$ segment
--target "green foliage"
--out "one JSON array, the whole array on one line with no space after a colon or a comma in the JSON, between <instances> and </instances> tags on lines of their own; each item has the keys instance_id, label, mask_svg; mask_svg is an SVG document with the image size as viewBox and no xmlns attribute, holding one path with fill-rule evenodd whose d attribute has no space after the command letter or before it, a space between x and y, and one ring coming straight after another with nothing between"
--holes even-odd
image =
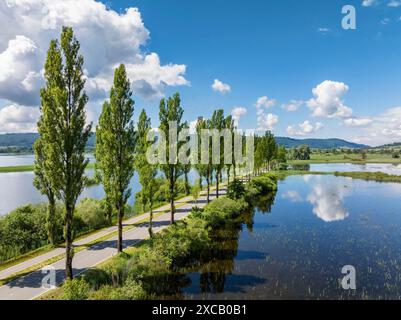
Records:
<instances>
[{"instance_id":1,"label":"green foliage","mask_svg":"<svg viewBox=\"0 0 401 320\"><path fill-rule=\"evenodd\" d=\"M177 135L184 129L185 125L182 121L184 110L181 105L180 95L177 92L174 96L167 99L163 99L160 101L159 116L160 125L159 126L159 131L164 134L165 138L169 137L170 122L175 122L177 126ZM175 210L174 200L176 192L175 188L177 180L182 173L182 164L174 163L173 159L170 159L170 154L169 150L175 146L176 146L178 151L181 145L166 138L165 150L166 150L166 164L160 166L160 168L164 174L168 182L168 193L171 209L171 223L173 223Z\"/></svg>"},{"instance_id":2,"label":"green foliage","mask_svg":"<svg viewBox=\"0 0 401 320\"><path fill-rule=\"evenodd\" d=\"M198 155L201 160L199 164L195 165L195 167L200 177L200 182L204 179L206 180L207 188L207 200L209 203L210 193L210 186L212 178L213 168L213 167L211 159L211 149L210 145L209 148L208 161L203 162L202 160L208 160L206 159L201 159L201 152L202 146L198 150ZM196 128L196 129L198 141L198 145L201 145L202 131L206 129L210 129L210 121L207 121L202 118L198 120Z\"/></svg>"},{"instance_id":3,"label":"green foliage","mask_svg":"<svg viewBox=\"0 0 401 320\"><path fill-rule=\"evenodd\" d=\"M258 197L266 195L272 192L278 191L277 190L277 176L272 174L265 174L260 176L252 178L251 180L246 186L246 197L248 201L252 202Z\"/></svg>"},{"instance_id":4,"label":"green foliage","mask_svg":"<svg viewBox=\"0 0 401 320\"><path fill-rule=\"evenodd\" d=\"M177 222L156 235L127 255L120 254L98 270L92 270L84 276L87 285L82 287L77 285L68 289L67 296L106 300L123 299L121 300L145 299L176 294L180 284L180 271L184 270L202 262L208 256L211 251L222 250L222 252L231 253L231 250L224 251L221 241L216 248L213 240L216 236L221 237L223 242L225 236L229 242L233 235L228 234L224 236L225 226L234 225L241 213L248 211L249 205L244 199L234 200L222 196L208 204L204 209L194 208L188 218ZM260 178L253 179L252 186L260 193L266 190L273 189L272 185L278 182L274 175L266 175ZM86 288L91 287L89 294ZM238 183L233 181L233 185Z\"/></svg>"},{"instance_id":5,"label":"green foliage","mask_svg":"<svg viewBox=\"0 0 401 320\"><path fill-rule=\"evenodd\" d=\"M134 174L134 156L136 137L132 119L134 111L134 102L131 97L130 82L127 77L125 65L121 65L115 70L113 86L110 93L110 101L104 103L103 108L96 131L97 132L96 149L95 153L97 174L102 182L108 200L113 208L117 211L118 217L118 251L122 251L122 220L124 216L126 203L131 194L131 190L129 186L131 179Z\"/></svg>"},{"instance_id":6,"label":"green foliage","mask_svg":"<svg viewBox=\"0 0 401 320\"><path fill-rule=\"evenodd\" d=\"M202 214L202 218L208 222L206 223L214 229L224 226L227 222L236 217L242 212L248 208L248 204L243 200L233 200L225 197L216 199L207 205L204 210Z\"/></svg>"},{"instance_id":7,"label":"green foliage","mask_svg":"<svg viewBox=\"0 0 401 320\"><path fill-rule=\"evenodd\" d=\"M119 287L105 286L102 287L98 290L91 293L88 300L144 300L146 297L146 292L143 288L141 284L135 281L129 279L125 282L123 286Z\"/></svg>"},{"instance_id":8,"label":"green foliage","mask_svg":"<svg viewBox=\"0 0 401 320\"><path fill-rule=\"evenodd\" d=\"M48 244L48 240L46 224L47 214L47 207L44 203L39 205L30 205L21 207L0 218L0 263L39 248ZM61 207L58 205L55 210L56 217L55 234L56 243L62 241L62 221L63 211Z\"/></svg>"},{"instance_id":9,"label":"green foliage","mask_svg":"<svg viewBox=\"0 0 401 320\"><path fill-rule=\"evenodd\" d=\"M284 146L278 146L276 158L277 158L277 161L280 165L288 163L287 162L286 150Z\"/></svg>"},{"instance_id":10,"label":"green foliage","mask_svg":"<svg viewBox=\"0 0 401 320\"><path fill-rule=\"evenodd\" d=\"M90 292L90 287L88 283L83 279L81 278L76 278L78 279L70 280L66 280L63 286L63 292L62 299L65 300L84 300L88 299Z\"/></svg>"},{"instance_id":11,"label":"green foliage","mask_svg":"<svg viewBox=\"0 0 401 320\"><path fill-rule=\"evenodd\" d=\"M262 137L258 136L255 137L255 161L254 165L257 172L263 168L271 169L273 160L277 159L278 153L278 147L275 140L274 135L270 131L266 131Z\"/></svg>"},{"instance_id":12,"label":"green foliage","mask_svg":"<svg viewBox=\"0 0 401 320\"><path fill-rule=\"evenodd\" d=\"M37 178L36 185L43 193L45 188L51 188L57 198L63 201L65 208L66 269L67 278L72 278L73 236L72 230L73 218L76 202L84 187L84 172L88 162L85 156L85 147L91 132L91 125L86 125L86 119L85 106L88 102L88 98L84 90L85 80L83 72L84 59L79 53L80 45L71 28L63 26L60 43L56 40L51 40L44 69L44 75L46 83L45 87L41 89L41 115L38 123L39 141L35 146L36 158L35 166Z\"/></svg>"},{"instance_id":13,"label":"green foliage","mask_svg":"<svg viewBox=\"0 0 401 320\"><path fill-rule=\"evenodd\" d=\"M76 213L74 218L74 222L75 230L77 234L86 230L94 230L102 228L108 226L109 222L103 205L101 200L86 198L79 203L76 208Z\"/></svg>"},{"instance_id":14,"label":"green foliage","mask_svg":"<svg viewBox=\"0 0 401 320\"><path fill-rule=\"evenodd\" d=\"M245 194L245 187L242 181L235 179L235 180L231 182L228 186L227 191L227 196L231 199L235 200L243 198Z\"/></svg>"},{"instance_id":15,"label":"green foliage","mask_svg":"<svg viewBox=\"0 0 401 320\"><path fill-rule=\"evenodd\" d=\"M191 189L192 189L192 195L194 199L194 200L196 204L200 196L202 190L201 189L200 185L197 180L194 185Z\"/></svg>"},{"instance_id":16,"label":"green foliage","mask_svg":"<svg viewBox=\"0 0 401 320\"><path fill-rule=\"evenodd\" d=\"M306 145L303 145L298 147L290 149L290 158L293 160L310 160L311 152L311 151L310 147Z\"/></svg>"}]
</instances>

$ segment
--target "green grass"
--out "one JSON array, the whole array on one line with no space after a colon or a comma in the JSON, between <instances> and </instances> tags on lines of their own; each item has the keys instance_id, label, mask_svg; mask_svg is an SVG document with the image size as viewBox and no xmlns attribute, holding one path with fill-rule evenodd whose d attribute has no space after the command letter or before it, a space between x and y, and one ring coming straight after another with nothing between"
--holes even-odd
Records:
<instances>
[{"instance_id":1,"label":"green grass","mask_svg":"<svg viewBox=\"0 0 401 320\"><path fill-rule=\"evenodd\" d=\"M6 261L0 264L0 270L3 270L43 254L47 253L56 248L47 244L46 246L39 248L35 250ZM3 285L15 279L45 266L51 264L64 258L65 254L62 254L18 272L5 279L0 279L0 285ZM75 248L75 253L76 253L89 247L106 240L118 234L116 230L92 241L84 245ZM106 227L99 229L90 231L77 236L73 241L78 241L84 238L106 229L110 227ZM124 227L124 231L129 230L139 225L148 221L148 218L144 218L137 223ZM168 204L168 201L154 204L154 210L157 210ZM126 217L125 221L134 217L143 215L148 212L141 211L132 216ZM169 209L154 213L154 218L158 217L163 214L169 212ZM187 197L185 194L179 194L174 201L178 201ZM176 209L185 205L189 202L185 202L175 205ZM57 247L64 247L64 244L61 244ZM213 191L214 187L210 190ZM222 186L224 186L223 182Z\"/></svg>"},{"instance_id":2,"label":"green grass","mask_svg":"<svg viewBox=\"0 0 401 320\"><path fill-rule=\"evenodd\" d=\"M24 165L22 166L12 166L0 167L0 173L4 173L21 172L30 172L34 170L34 165ZM87 169L93 169L95 165L93 164L95 163L89 163L87 167Z\"/></svg>"},{"instance_id":3,"label":"green grass","mask_svg":"<svg viewBox=\"0 0 401 320\"><path fill-rule=\"evenodd\" d=\"M368 153L366 160L362 160L361 154L343 154L345 153L337 154L331 154L333 153L325 154L313 153L310 160L293 160L289 161L289 164L293 164L297 165L319 163L354 163L358 164L373 163L390 163L401 164L401 159L395 159L389 154L376 154Z\"/></svg>"},{"instance_id":4,"label":"green grass","mask_svg":"<svg viewBox=\"0 0 401 320\"><path fill-rule=\"evenodd\" d=\"M4 173L19 172L28 172L33 171L34 167L33 165L27 165L23 166L14 166L0 167L0 173Z\"/></svg>"},{"instance_id":5,"label":"green grass","mask_svg":"<svg viewBox=\"0 0 401 320\"><path fill-rule=\"evenodd\" d=\"M397 183L401 183L401 176L396 175L392 175L380 172L331 172L311 171L289 170L287 171L272 171L272 173L276 175L278 179L282 180L289 176L302 175L332 175L340 177L347 177L360 180L382 182Z\"/></svg>"},{"instance_id":6,"label":"green grass","mask_svg":"<svg viewBox=\"0 0 401 320\"><path fill-rule=\"evenodd\" d=\"M279 180L283 180L287 177L289 176L304 175L327 175L334 174L334 172L326 172L316 171L296 170L284 170L282 171L272 171L273 174L276 175Z\"/></svg>"},{"instance_id":7,"label":"green grass","mask_svg":"<svg viewBox=\"0 0 401 320\"><path fill-rule=\"evenodd\" d=\"M334 175L336 176L345 177L349 177L355 179L370 181L382 182L397 183L401 183L401 176L396 175L392 175L380 172L335 172Z\"/></svg>"}]
</instances>

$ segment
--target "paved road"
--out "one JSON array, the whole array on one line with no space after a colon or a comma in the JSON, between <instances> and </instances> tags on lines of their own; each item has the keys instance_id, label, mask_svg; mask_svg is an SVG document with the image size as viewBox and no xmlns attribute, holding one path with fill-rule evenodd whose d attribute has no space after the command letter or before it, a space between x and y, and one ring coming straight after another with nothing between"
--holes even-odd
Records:
<instances>
[{"instance_id":1,"label":"paved road","mask_svg":"<svg viewBox=\"0 0 401 320\"><path fill-rule=\"evenodd\" d=\"M43 294L50 289L42 287L42 280L44 276L41 269L12 281L5 285L0 287L0 300L28 300L33 299ZM74 256L73 263L73 274L77 275L89 269L110 258L116 254L117 240L117 235L79 252ZM123 237L123 242L124 248L135 245L148 237L148 224L145 223L124 232ZM182 219L186 217L194 206L202 207L206 205L206 196L202 195L199 199L196 205L190 197L177 201L177 205L185 203L177 209L175 216L176 220ZM65 277L65 258L56 262L51 265L56 271L56 279L57 285L63 284ZM170 213L165 213L154 219L154 232L159 232L169 225L170 217ZM75 245L81 245L89 242L99 237L104 231L97 233L97 234L76 242ZM51 255L56 256L64 251L62 248L60 252L56 249L50 253L30 260L40 261L40 257L48 257L44 261ZM145 215L137 217L125 222L125 224L131 224L142 220L149 215ZM165 211L169 206L165 206L155 211ZM108 228L108 231L103 234L113 231L117 227ZM18 265L14 270L23 267ZM226 190L221 190L222 195ZM213 199L214 195L210 197Z\"/></svg>"}]
</instances>

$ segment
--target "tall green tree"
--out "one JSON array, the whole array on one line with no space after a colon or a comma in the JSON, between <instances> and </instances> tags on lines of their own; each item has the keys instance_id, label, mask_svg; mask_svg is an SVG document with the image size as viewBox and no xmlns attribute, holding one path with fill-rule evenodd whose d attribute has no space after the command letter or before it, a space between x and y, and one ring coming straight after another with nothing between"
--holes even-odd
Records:
<instances>
[{"instance_id":1,"label":"tall green tree","mask_svg":"<svg viewBox=\"0 0 401 320\"><path fill-rule=\"evenodd\" d=\"M45 72L46 86L41 91L41 116L38 123L38 129L39 137L34 145L35 160L34 165L34 170L35 176L34 181L34 185L42 194L47 196L48 200L48 206L46 224L49 242L54 246L57 240L55 214L56 199L57 191L53 185L51 177L52 163L50 146L56 142L56 136L57 132L53 127L54 110L51 108L56 108L56 97L64 90L65 86L64 80L62 75L63 69L63 63L59 45L57 40L51 40L49 47L45 64Z\"/></svg>"},{"instance_id":2,"label":"tall green tree","mask_svg":"<svg viewBox=\"0 0 401 320\"><path fill-rule=\"evenodd\" d=\"M265 157L267 163L267 167L270 171L271 162L276 158L277 153L277 149L278 147L276 142L274 136L271 131L266 131L266 132L263 138L263 142L265 150L266 150Z\"/></svg>"},{"instance_id":3,"label":"tall green tree","mask_svg":"<svg viewBox=\"0 0 401 320\"><path fill-rule=\"evenodd\" d=\"M183 110L181 103L180 95L177 92L174 96L167 99L163 99L160 101L159 120L160 121L159 130L165 134L166 140L166 163L161 165L160 167L168 182L168 195L170 204L171 216L171 223L174 224L175 205L174 201L176 193L176 184L177 180L182 174L182 165L178 163L178 158L177 151L180 145L177 138L184 127L184 123L182 122ZM177 137L169 137L169 129L171 123L175 123L177 127ZM172 138L176 141L171 141Z\"/></svg>"},{"instance_id":4,"label":"tall green tree","mask_svg":"<svg viewBox=\"0 0 401 320\"><path fill-rule=\"evenodd\" d=\"M46 226L48 238L49 243L54 246L57 242L56 213L56 191L51 184L51 180L46 178L46 157L44 149L45 139L46 139L44 134L45 128L43 124L39 124L38 126L41 137L35 141L34 148L35 156L34 171L35 177L33 182L35 187L44 195L48 198L48 204L46 220Z\"/></svg>"},{"instance_id":5,"label":"tall green tree","mask_svg":"<svg viewBox=\"0 0 401 320\"><path fill-rule=\"evenodd\" d=\"M228 183L230 183L231 171L232 168L235 163L234 146L234 145L235 123L231 115L230 115L226 117L225 122L225 128L229 130L231 135L232 142L231 143L231 148L232 162L228 164L226 164L227 178ZM234 170L235 172L235 167Z\"/></svg>"},{"instance_id":6,"label":"tall green tree","mask_svg":"<svg viewBox=\"0 0 401 320\"><path fill-rule=\"evenodd\" d=\"M151 237L153 236L152 224L153 220L153 206L154 196L157 190L157 185L156 181L157 173L157 166L150 164L147 160L147 152L151 144L147 139L148 134L152 128L151 127L151 120L146 114L145 110L142 110L139 119L137 127L137 139L135 155L135 168L139 175L139 181L142 187L141 192L141 199L144 209L148 203L150 209L149 228L148 230Z\"/></svg>"},{"instance_id":7,"label":"tall green tree","mask_svg":"<svg viewBox=\"0 0 401 320\"><path fill-rule=\"evenodd\" d=\"M122 223L125 212L125 208L127 201L131 194L131 190L129 186L131 179L134 174L134 156L136 136L132 119L134 112L134 102L132 98L132 93L130 89L130 82L127 77L126 70L124 65L120 65L115 71L114 78L114 83L111 89L110 96L110 101L104 103L103 108L96 131L97 135L95 156L96 158L96 169L103 184L107 199L111 202L117 213L118 217L118 239L117 248L118 252L122 252L123 248L122 239L123 228Z\"/></svg>"},{"instance_id":8,"label":"tall green tree","mask_svg":"<svg viewBox=\"0 0 401 320\"><path fill-rule=\"evenodd\" d=\"M195 167L197 171L200 178L199 183L200 189L202 189L202 179L204 178L206 182L207 188L207 202L210 203L210 190L212 170L211 158L211 154L210 137L208 137L209 143L207 153L207 163L202 163L201 155L202 151L201 148L198 148L199 156L199 163ZM202 130L208 129L210 122L202 118L203 119L199 119L196 128L197 135L198 141L198 146L201 146Z\"/></svg>"},{"instance_id":9,"label":"tall green tree","mask_svg":"<svg viewBox=\"0 0 401 320\"><path fill-rule=\"evenodd\" d=\"M219 195L219 185L222 171L224 167L224 147L223 143L221 143L220 144L220 148L219 163L215 163L213 167L214 168L216 183L216 196L218 199ZM225 129L225 125L224 110L220 109L219 110L215 110L210 121L211 121L211 128L218 130L218 132L221 132L221 130ZM220 143L224 139L220 137Z\"/></svg>"},{"instance_id":10,"label":"tall green tree","mask_svg":"<svg viewBox=\"0 0 401 320\"><path fill-rule=\"evenodd\" d=\"M85 158L85 148L91 129L91 125L86 125L86 117L85 108L88 98L84 91L85 81L83 71L84 58L79 53L80 45L71 28L63 26L60 44L55 40L51 41L45 66L45 73L46 87L41 89L41 117L37 127L40 134L40 141L36 146L37 156L42 152L43 160L37 161L37 171L41 172L45 180L63 202L65 207L64 236L66 244L66 277L72 280L73 238L73 216L77 200L84 187L84 172L89 160Z\"/></svg>"},{"instance_id":11,"label":"tall green tree","mask_svg":"<svg viewBox=\"0 0 401 320\"><path fill-rule=\"evenodd\" d=\"M192 168L192 163L190 162L187 164L183 164L182 168L184 176L184 191L186 196L189 196L191 192L191 187L189 181L189 174ZM189 127L188 122L185 122L183 126L183 128L188 130L189 132ZM186 154L187 158L191 161L191 154L189 149ZM186 140L186 143L190 143L190 136L188 136Z\"/></svg>"}]
</instances>

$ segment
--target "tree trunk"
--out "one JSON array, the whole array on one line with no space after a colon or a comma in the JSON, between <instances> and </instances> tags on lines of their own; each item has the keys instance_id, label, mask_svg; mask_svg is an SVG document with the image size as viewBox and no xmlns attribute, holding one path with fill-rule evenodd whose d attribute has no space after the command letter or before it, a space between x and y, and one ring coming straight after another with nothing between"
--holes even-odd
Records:
<instances>
[{"instance_id":1,"label":"tree trunk","mask_svg":"<svg viewBox=\"0 0 401 320\"><path fill-rule=\"evenodd\" d=\"M56 210L56 206L54 197L53 193L49 195L49 200L47 216L47 225L48 237L49 243L53 246L55 245L57 241L56 236L56 216L55 218Z\"/></svg>"},{"instance_id":2,"label":"tree trunk","mask_svg":"<svg viewBox=\"0 0 401 320\"><path fill-rule=\"evenodd\" d=\"M203 188L202 183L202 176L200 176L199 179L199 186L200 190L202 190L202 186Z\"/></svg>"},{"instance_id":3,"label":"tree trunk","mask_svg":"<svg viewBox=\"0 0 401 320\"><path fill-rule=\"evenodd\" d=\"M153 237L152 223L153 221L153 215L152 200L151 202L150 214L149 223L149 230L148 228L149 236L152 237Z\"/></svg>"},{"instance_id":4,"label":"tree trunk","mask_svg":"<svg viewBox=\"0 0 401 320\"><path fill-rule=\"evenodd\" d=\"M233 164L233 173L234 181L236 178L236 166L237 165Z\"/></svg>"},{"instance_id":5,"label":"tree trunk","mask_svg":"<svg viewBox=\"0 0 401 320\"><path fill-rule=\"evenodd\" d=\"M229 185L230 183L230 168L228 168L227 171L227 181Z\"/></svg>"},{"instance_id":6,"label":"tree trunk","mask_svg":"<svg viewBox=\"0 0 401 320\"><path fill-rule=\"evenodd\" d=\"M68 204L66 205L65 222L65 232L66 254L66 279L68 279L72 280L73 278L72 261L74 253L73 243L72 238L72 228L73 212L73 208Z\"/></svg>"},{"instance_id":7,"label":"tree trunk","mask_svg":"<svg viewBox=\"0 0 401 320\"><path fill-rule=\"evenodd\" d=\"M124 210L123 206L120 202L118 209L118 240L117 247L118 253L121 253L123 250L123 223Z\"/></svg>"},{"instance_id":8,"label":"tree trunk","mask_svg":"<svg viewBox=\"0 0 401 320\"><path fill-rule=\"evenodd\" d=\"M219 172L217 172L215 177L216 179L216 198L219 198L219 177L220 179L219 175Z\"/></svg>"},{"instance_id":9,"label":"tree trunk","mask_svg":"<svg viewBox=\"0 0 401 320\"><path fill-rule=\"evenodd\" d=\"M207 203L211 202L210 201L210 178L209 173L206 180L207 180Z\"/></svg>"},{"instance_id":10,"label":"tree trunk","mask_svg":"<svg viewBox=\"0 0 401 320\"><path fill-rule=\"evenodd\" d=\"M171 218L170 220L171 224L174 224L174 216L175 212L174 199L174 182L172 178L170 178L170 202Z\"/></svg>"},{"instance_id":11,"label":"tree trunk","mask_svg":"<svg viewBox=\"0 0 401 320\"><path fill-rule=\"evenodd\" d=\"M188 177L188 173L186 171L184 175L185 181L185 195L188 196L189 196L190 192Z\"/></svg>"},{"instance_id":12,"label":"tree trunk","mask_svg":"<svg viewBox=\"0 0 401 320\"><path fill-rule=\"evenodd\" d=\"M107 205L107 210L106 208L107 212L107 218L109 226L112 226L113 222L112 221L112 216L113 212L112 207L113 206Z\"/></svg>"}]
</instances>

